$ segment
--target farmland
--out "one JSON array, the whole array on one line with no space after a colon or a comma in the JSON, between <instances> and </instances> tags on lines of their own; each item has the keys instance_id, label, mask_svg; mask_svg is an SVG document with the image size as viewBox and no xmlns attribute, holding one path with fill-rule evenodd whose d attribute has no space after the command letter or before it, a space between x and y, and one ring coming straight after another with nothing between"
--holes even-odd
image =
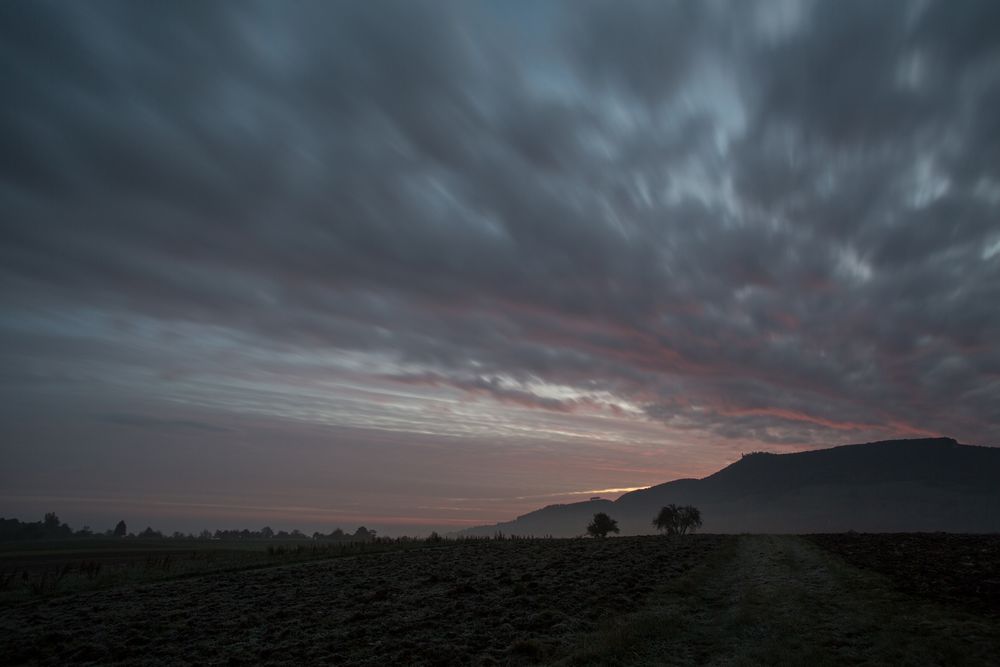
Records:
<instances>
[{"instance_id":1,"label":"farmland","mask_svg":"<svg viewBox=\"0 0 1000 667\"><path fill-rule=\"evenodd\" d=\"M901 590L950 605L962 607L974 612L1000 617L1000 535L960 535L944 533L890 534L860 534L842 533L808 536L811 540L857 567L873 570L887 577Z\"/></svg>"},{"instance_id":2,"label":"farmland","mask_svg":"<svg viewBox=\"0 0 1000 667\"><path fill-rule=\"evenodd\" d=\"M147 584L134 584L16 603L6 609L0 624L0 641L8 658L23 662L121 662L303 661L362 664L538 661L565 652L575 636L594 631L602 621L639 608L662 583L685 573L734 540L726 537L703 536L685 541L649 537L605 540L474 540L427 547L338 557L334 551L302 562L259 567L262 554L229 554L237 569L222 569L216 561L211 572ZM179 568L185 560L175 555Z\"/></svg>"},{"instance_id":3,"label":"farmland","mask_svg":"<svg viewBox=\"0 0 1000 667\"><path fill-rule=\"evenodd\" d=\"M30 541L0 545L0 604L27 600L43 595L61 595L222 572L241 571L307 561L411 549L426 546L422 540L384 540L365 542L328 543L299 540L236 540L226 541L171 539L114 539Z\"/></svg>"},{"instance_id":4,"label":"farmland","mask_svg":"<svg viewBox=\"0 0 1000 667\"><path fill-rule=\"evenodd\" d=\"M307 543L298 549L268 550L259 545L200 544L168 554L162 544L148 546L143 556L108 549L104 563L115 576L98 584L63 579L53 591L6 590L0 617L0 652L14 664L301 662L337 664L608 664L801 663L988 664L1000 649L1000 621L980 604L964 605L901 584L876 557L897 539L917 570L968 562L970 552L991 554L999 538L935 540L911 536L696 536L547 540L473 540L356 546L349 549L324 549ZM46 551L6 552L1 559L7 568L43 568L80 560L66 545ZM843 545L856 538L876 546L845 551ZM172 563L164 572L155 564L169 557ZM911 557L922 548L929 558Z\"/></svg>"}]
</instances>

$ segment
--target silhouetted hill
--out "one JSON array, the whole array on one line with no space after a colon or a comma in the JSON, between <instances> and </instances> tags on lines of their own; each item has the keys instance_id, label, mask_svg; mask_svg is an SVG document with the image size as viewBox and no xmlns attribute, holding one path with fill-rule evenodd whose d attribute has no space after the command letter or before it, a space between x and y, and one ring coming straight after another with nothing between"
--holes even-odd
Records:
<instances>
[{"instance_id":1,"label":"silhouetted hill","mask_svg":"<svg viewBox=\"0 0 1000 667\"><path fill-rule=\"evenodd\" d=\"M569 536L582 534L592 514L602 510L618 520L623 534L654 533L651 521L661 506L671 503L700 507L704 521L703 531L788 533L857 531L866 532L916 532L921 531L1000 532L1000 449L963 445L950 438L881 441L791 454L754 453L703 479L679 479L622 495L617 501L597 500L546 507L505 523L468 529L461 534L490 535L499 530L507 534Z\"/></svg>"}]
</instances>

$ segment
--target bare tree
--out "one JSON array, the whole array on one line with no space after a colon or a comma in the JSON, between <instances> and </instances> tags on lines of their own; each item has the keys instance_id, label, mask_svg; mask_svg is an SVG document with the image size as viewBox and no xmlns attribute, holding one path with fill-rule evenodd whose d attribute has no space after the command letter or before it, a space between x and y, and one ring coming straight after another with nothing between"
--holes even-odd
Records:
<instances>
[{"instance_id":1,"label":"bare tree","mask_svg":"<svg viewBox=\"0 0 1000 667\"><path fill-rule=\"evenodd\" d=\"M693 506L685 506L680 509L679 527L681 535L685 534L689 531L693 533L694 531L702 526L702 522L700 510Z\"/></svg>"},{"instance_id":2,"label":"bare tree","mask_svg":"<svg viewBox=\"0 0 1000 667\"><path fill-rule=\"evenodd\" d=\"M652 523L657 529L669 535L679 534L683 535L702 526L700 510L693 506L678 506L673 503L662 508Z\"/></svg>"}]
</instances>

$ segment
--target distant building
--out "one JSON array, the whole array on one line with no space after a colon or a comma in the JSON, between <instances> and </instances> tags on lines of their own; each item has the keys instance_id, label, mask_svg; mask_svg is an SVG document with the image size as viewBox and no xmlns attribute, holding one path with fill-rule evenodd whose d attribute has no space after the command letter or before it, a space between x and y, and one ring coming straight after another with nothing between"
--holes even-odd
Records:
<instances>
[{"instance_id":1,"label":"distant building","mask_svg":"<svg viewBox=\"0 0 1000 667\"><path fill-rule=\"evenodd\" d=\"M601 498L600 496L594 496L590 498L591 501L598 500L602 499Z\"/></svg>"}]
</instances>

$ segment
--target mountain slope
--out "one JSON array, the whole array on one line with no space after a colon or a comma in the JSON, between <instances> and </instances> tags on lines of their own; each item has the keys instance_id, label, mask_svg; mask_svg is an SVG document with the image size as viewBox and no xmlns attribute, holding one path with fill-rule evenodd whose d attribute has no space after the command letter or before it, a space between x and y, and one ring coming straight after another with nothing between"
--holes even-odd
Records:
<instances>
[{"instance_id":1,"label":"mountain slope","mask_svg":"<svg viewBox=\"0 0 1000 667\"><path fill-rule=\"evenodd\" d=\"M877 532L936 531L973 532L1000 532L1000 449L962 445L949 438L884 441L790 454L752 454L705 478L677 480L625 494L615 501L597 500L546 507L504 523L464 530L465 535L491 535L498 530L507 534L569 536L582 534L593 513L604 511L618 520L623 534L653 533L651 521L661 506L671 503L695 505L701 509L706 532L757 532L782 533L858 531Z\"/></svg>"}]
</instances>

